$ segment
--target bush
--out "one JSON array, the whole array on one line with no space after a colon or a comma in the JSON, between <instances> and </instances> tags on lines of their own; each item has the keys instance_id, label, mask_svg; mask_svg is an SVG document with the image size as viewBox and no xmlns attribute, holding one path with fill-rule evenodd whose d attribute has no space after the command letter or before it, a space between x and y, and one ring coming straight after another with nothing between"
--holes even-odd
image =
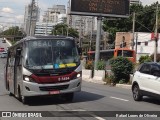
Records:
<instances>
[{"instance_id":1,"label":"bush","mask_svg":"<svg viewBox=\"0 0 160 120\"><path fill-rule=\"evenodd\" d=\"M115 80L114 81L115 83L119 83L119 80L122 84L122 82L127 83L129 82L130 74L131 72L132 74L134 66L133 63L126 58L122 57L116 57L118 58L113 58L110 60L111 70L113 72Z\"/></svg>"},{"instance_id":2,"label":"bush","mask_svg":"<svg viewBox=\"0 0 160 120\"><path fill-rule=\"evenodd\" d=\"M87 63L85 65L85 69L93 70L94 66L93 62L91 61L87 61Z\"/></svg>"},{"instance_id":3,"label":"bush","mask_svg":"<svg viewBox=\"0 0 160 120\"><path fill-rule=\"evenodd\" d=\"M106 65L105 62L106 61L101 60L97 62L97 70L105 70Z\"/></svg>"},{"instance_id":4,"label":"bush","mask_svg":"<svg viewBox=\"0 0 160 120\"><path fill-rule=\"evenodd\" d=\"M113 75L106 75L106 79L105 77L104 82L106 82L106 84L110 84L110 86L112 82L113 84L115 79Z\"/></svg>"},{"instance_id":5,"label":"bush","mask_svg":"<svg viewBox=\"0 0 160 120\"><path fill-rule=\"evenodd\" d=\"M146 55L147 56L141 56L139 60L140 65L141 64L145 62L151 62L152 60L150 56Z\"/></svg>"}]
</instances>

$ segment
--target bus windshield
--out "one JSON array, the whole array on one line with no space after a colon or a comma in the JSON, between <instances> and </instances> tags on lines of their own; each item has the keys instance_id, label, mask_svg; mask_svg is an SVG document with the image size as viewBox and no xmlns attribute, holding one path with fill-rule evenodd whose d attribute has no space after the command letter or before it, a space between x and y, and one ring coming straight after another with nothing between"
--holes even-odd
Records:
<instances>
[{"instance_id":1,"label":"bus windshield","mask_svg":"<svg viewBox=\"0 0 160 120\"><path fill-rule=\"evenodd\" d=\"M133 57L133 51L123 50L123 52L124 53L122 53L122 50L118 50L117 56L123 56L121 55L123 54L124 57Z\"/></svg>"},{"instance_id":2,"label":"bus windshield","mask_svg":"<svg viewBox=\"0 0 160 120\"><path fill-rule=\"evenodd\" d=\"M75 42L72 40L66 39L60 40L35 40L27 41L26 44L26 49L25 66L28 67L30 69L57 69L69 67L74 67L80 64L78 51Z\"/></svg>"}]
</instances>

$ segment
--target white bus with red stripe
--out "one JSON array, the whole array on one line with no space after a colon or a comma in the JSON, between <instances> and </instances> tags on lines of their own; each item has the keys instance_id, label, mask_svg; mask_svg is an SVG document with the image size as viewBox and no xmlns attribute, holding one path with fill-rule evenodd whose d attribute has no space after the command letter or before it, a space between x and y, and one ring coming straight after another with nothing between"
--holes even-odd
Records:
<instances>
[{"instance_id":1,"label":"white bus with red stripe","mask_svg":"<svg viewBox=\"0 0 160 120\"><path fill-rule=\"evenodd\" d=\"M82 73L82 69L78 49L74 39L70 37L47 36L40 36L36 37L27 37L18 42L14 45L8 49L7 63L5 69L5 82L6 88L10 93L10 95L14 95L20 100L24 103L26 103L30 97L35 96L42 96L58 94L64 97L67 101L72 101L75 92L81 91Z\"/></svg>"}]
</instances>

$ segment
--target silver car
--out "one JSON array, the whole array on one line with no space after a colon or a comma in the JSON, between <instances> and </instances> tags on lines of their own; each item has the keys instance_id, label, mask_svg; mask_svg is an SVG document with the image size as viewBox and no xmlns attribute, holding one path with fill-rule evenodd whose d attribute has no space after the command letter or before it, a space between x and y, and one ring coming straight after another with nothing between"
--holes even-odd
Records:
<instances>
[{"instance_id":1,"label":"silver car","mask_svg":"<svg viewBox=\"0 0 160 120\"><path fill-rule=\"evenodd\" d=\"M6 58L7 56L7 52L5 50L4 52L0 52L0 57L2 58Z\"/></svg>"}]
</instances>

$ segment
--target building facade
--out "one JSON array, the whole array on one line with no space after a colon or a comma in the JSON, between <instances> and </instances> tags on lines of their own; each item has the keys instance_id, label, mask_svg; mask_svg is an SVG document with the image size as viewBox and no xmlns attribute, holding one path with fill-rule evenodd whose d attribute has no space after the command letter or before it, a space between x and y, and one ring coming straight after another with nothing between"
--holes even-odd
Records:
<instances>
[{"instance_id":1,"label":"building facade","mask_svg":"<svg viewBox=\"0 0 160 120\"><path fill-rule=\"evenodd\" d=\"M26 6L25 7L24 23L24 32L28 35L33 36L34 34L35 28L36 26L36 22L38 22L40 18L40 11L38 6L35 1L36 0L32 0L32 3Z\"/></svg>"},{"instance_id":2,"label":"building facade","mask_svg":"<svg viewBox=\"0 0 160 120\"><path fill-rule=\"evenodd\" d=\"M37 22L36 25L35 31L35 35L41 36L42 35L50 35L52 33L53 27L57 24L53 23L47 23Z\"/></svg>"},{"instance_id":3,"label":"building facade","mask_svg":"<svg viewBox=\"0 0 160 120\"><path fill-rule=\"evenodd\" d=\"M132 5L133 4L141 4L143 3L139 0L130 0L130 4Z\"/></svg>"},{"instance_id":4,"label":"building facade","mask_svg":"<svg viewBox=\"0 0 160 120\"><path fill-rule=\"evenodd\" d=\"M136 54L137 60L138 61L141 56L147 55L151 56L150 55L154 54L155 48L155 42L152 38L152 33L140 32L135 32L134 39L134 46L131 45L133 45L132 42L132 36L133 34L129 32L118 32L116 33L115 48L120 48L123 41L124 42L126 42L126 46L123 47L127 47L127 48L136 50L137 56ZM160 46L160 42L158 37L158 45L159 47ZM157 52L160 53L160 48L158 47L158 48ZM123 40L123 38L125 38L124 41Z\"/></svg>"},{"instance_id":5,"label":"building facade","mask_svg":"<svg viewBox=\"0 0 160 120\"><path fill-rule=\"evenodd\" d=\"M57 23L59 19L59 17L58 16L62 14L66 14L66 12L65 5L55 5L51 8L47 8L49 9L44 13L43 18L43 22L53 23Z\"/></svg>"}]
</instances>

